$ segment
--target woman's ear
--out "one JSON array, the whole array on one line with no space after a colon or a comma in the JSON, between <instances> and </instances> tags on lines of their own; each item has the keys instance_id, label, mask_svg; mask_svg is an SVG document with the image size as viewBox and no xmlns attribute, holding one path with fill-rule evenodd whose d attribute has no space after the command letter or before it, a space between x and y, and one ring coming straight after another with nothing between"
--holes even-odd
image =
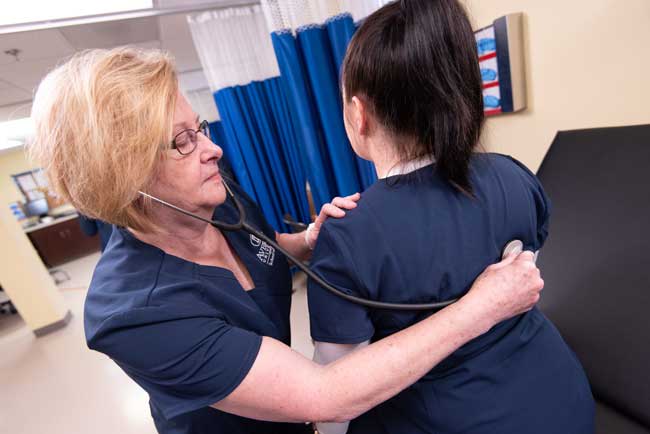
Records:
<instances>
[{"instance_id":1,"label":"woman's ear","mask_svg":"<svg viewBox=\"0 0 650 434\"><path fill-rule=\"evenodd\" d=\"M352 103L352 116L353 124L357 134L361 137L367 136L369 127L368 122L368 114L364 102L360 99L358 97L354 96L351 101Z\"/></svg>"}]
</instances>

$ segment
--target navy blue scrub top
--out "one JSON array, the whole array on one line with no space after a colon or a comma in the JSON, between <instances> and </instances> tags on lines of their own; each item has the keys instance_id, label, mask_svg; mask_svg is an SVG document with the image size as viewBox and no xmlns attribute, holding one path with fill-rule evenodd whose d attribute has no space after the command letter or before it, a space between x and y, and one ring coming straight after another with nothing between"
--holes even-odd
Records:
<instances>
[{"instance_id":1,"label":"navy blue scrub top","mask_svg":"<svg viewBox=\"0 0 650 434\"><path fill-rule=\"evenodd\" d=\"M457 191L431 165L411 173L379 180L363 194L357 208L348 212L345 218L327 220L321 230L312 261L312 269L349 294L380 301L421 303L447 300L460 297L467 292L478 275L489 265L499 261L505 244L514 239L522 240L526 250L538 251L546 240L549 216L549 203L536 177L520 163L506 156L489 154L473 156L470 167L475 199ZM536 308L528 313L504 322L457 350L411 387L351 422L348 433L380 434L454 433L489 434L537 434L560 433L584 434L593 433L593 402L589 386L581 366L554 327ZM312 338L317 341L344 344L356 344L368 340L375 341L404 329L431 314L372 310L335 297L314 282L309 281L308 294Z\"/></svg>"},{"instance_id":2,"label":"navy blue scrub top","mask_svg":"<svg viewBox=\"0 0 650 434\"><path fill-rule=\"evenodd\" d=\"M79 213L79 223L82 231L86 235L90 237L94 236L95 234L99 233L101 250L103 253L110 239L113 229L113 225L104 222L99 220L89 218Z\"/></svg>"},{"instance_id":3,"label":"navy blue scrub top","mask_svg":"<svg viewBox=\"0 0 650 434\"><path fill-rule=\"evenodd\" d=\"M247 267L256 287L246 293L229 270L211 266L199 265L168 254L155 247L140 241L123 228L116 228L95 270L85 304L85 330L88 346L109 356L149 394L151 411L156 427L161 434L231 434L246 433L257 434L306 433L305 424L287 424L256 421L215 410L209 406L228 396L244 379L257 356L263 336L269 336L290 345L289 318L292 284L287 261L269 245L243 232L225 232L226 239ZM265 220L257 206L236 185L230 184L245 206L249 222L273 238L275 233ZM228 201L214 211L214 218L235 222L238 216L234 205Z\"/></svg>"}]
</instances>

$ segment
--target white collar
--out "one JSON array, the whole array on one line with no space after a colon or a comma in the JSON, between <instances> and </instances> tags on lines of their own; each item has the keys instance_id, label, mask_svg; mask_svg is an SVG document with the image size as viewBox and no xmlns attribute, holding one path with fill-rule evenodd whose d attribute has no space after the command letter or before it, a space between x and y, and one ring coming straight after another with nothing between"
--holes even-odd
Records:
<instances>
[{"instance_id":1,"label":"white collar","mask_svg":"<svg viewBox=\"0 0 650 434\"><path fill-rule=\"evenodd\" d=\"M381 179L387 178L392 176L408 174L427 166L433 164L435 160L432 156L426 156L418 159L396 164L396 165L391 168L384 177L380 178Z\"/></svg>"}]
</instances>

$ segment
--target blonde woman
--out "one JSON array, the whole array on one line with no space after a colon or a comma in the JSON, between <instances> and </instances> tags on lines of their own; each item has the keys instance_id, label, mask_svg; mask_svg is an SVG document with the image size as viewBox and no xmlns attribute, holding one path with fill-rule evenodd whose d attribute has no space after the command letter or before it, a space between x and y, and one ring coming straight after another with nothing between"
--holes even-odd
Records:
<instances>
[{"instance_id":1,"label":"blonde woman","mask_svg":"<svg viewBox=\"0 0 650 434\"><path fill-rule=\"evenodd\" d=\"M38 88L33 111L37 132L32 152L44 166L56 190L85 214L117 226L94 274L85 305L85 329L88 346L110 357L149 394L152 416L159 433L279 433L302 432L308 428L300 422L350 420L407 387L460 346L483 333L501 321L530 309L537 302L543 284L529 252L490 267L459 302L407 329L327 366L319 366L288 348L291 282L287 261L279 255L258 255L265 246L243 233L226 233L145 200L138 194L139 189L208 218L234 219L235 210L227 203L217 164L222 154L180 92L172 60L164 52L127 49L81 53L49 74ZM310 250L303 235L274 234L253 201L245 199L249 221L298 256L307 258ZM320 219L342 213L335 207L327 206ZM354 207L353 200L338 200L340 206ZM246 196L235 186L237 195Z\"/></svg>"}]
</instances>

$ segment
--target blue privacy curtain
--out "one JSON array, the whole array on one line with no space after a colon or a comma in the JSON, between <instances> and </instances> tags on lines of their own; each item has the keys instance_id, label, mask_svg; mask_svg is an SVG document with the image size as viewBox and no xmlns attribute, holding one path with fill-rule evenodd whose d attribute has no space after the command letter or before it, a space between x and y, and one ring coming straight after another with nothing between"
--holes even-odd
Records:
<instances>
[{"instance_id":1,"label":"blue privacy curtain","mask_svg":"<svg viewBox=\"0 0 650 434\"><path fill-rule=\"evenodd\" d=\"M259 82L254 82L244 86L233 86L215 92L215 100L221 114L224 138L224 153L239 183L249 195L254 198L263 210L270 224L277 230L287 231L287 227L283 222L283 215L288 214L293 218L303 222L309 222L309 212L306 197L304 172L297 158L298 154L285 99L280 90L278 77Z\"/></svg>"},{"instance_id":2,"label":"blue privacy curtain","mask_svg":"<svg viewBox=\"0 0 650 434\"><path fill-rule=\"evenodd\" d=\"M273 32L271 36L290 110L295 120L295 134L300 145L301 156L316 204L320 206L335 196L343 196L364 190L377 179L372 164L355 156L345 132L339 79L341 66L347 46L355 31L355 25L351 14L343 13L327 19L323 24L311 24L297 28L295 32L283 28Z\"/></svg>"},{"instance_id":3,"label":"blue privacy curtain","mask_svg":"<svg viewBox=\"0 0 650 434\"><path fill-rule=\"evenodd\" d=\"M306 179L295 134L295 127L280 78L261 8L255 6L212 11L188 17L193 39L222 120L212 127L216 142L223 148L225 157L239 184L260 206L270 224L278 231L285 232L289 229L283 221L286 214L301 222L309 222L310 218L306 190Z\"/></svg>"}]
</instances>

